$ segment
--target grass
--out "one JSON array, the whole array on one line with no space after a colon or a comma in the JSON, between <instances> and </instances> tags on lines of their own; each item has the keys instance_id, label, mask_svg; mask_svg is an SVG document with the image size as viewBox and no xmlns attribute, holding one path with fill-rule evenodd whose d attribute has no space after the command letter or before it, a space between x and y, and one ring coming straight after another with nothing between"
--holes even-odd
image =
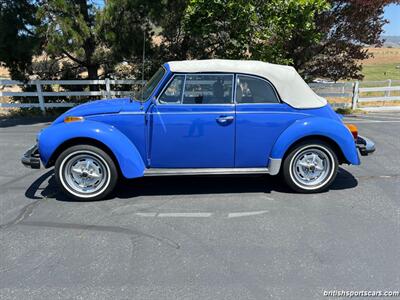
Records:
<instances>
[{"instance_id":1,"label":"grass","mask_svg":"<svg viewBox=\"0 0 400 300\"><path fill-rule=\"evenodd\" d=\"M395 67L400 66L400 62L397 63L385 64L368 65L364 65L362 69L362 72L365 77L364 76L364 81L381 81L389 79L396 80L400 80L400 68Z\"/></svg>"},{"instance_id":2,"label":"grass","mask_svg":"<svg viewBox=\"0 0 400 300\"><path fill-rule=\"evenodd\" d=\"M400 48L368 48L368 52L373 55L373 56L366 60L362 61L363 66L362 71L364 76L364 81L381 81L389 79L396 80L400 80Z\"/></svg>"}]
</instances>

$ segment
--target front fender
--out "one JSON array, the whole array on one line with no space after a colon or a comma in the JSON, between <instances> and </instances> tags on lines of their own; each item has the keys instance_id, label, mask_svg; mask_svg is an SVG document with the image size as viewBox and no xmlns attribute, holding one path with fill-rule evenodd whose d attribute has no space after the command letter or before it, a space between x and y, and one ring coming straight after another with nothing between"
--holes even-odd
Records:
<instances>
[{"instance_id":1,"label":"front fender","mask_svg":"<svg viewBox=\"0 0 400 300\"><path fill-rule=\"evenodd\" d=\"M143 160L136 147L126 136L113 126L104 123L87 120L77 122L54 124L41 132L38 138L40 157L43 165L47 166L50 158L60 145L69 140L77 138L86 138L93 139L107 146L114 154L119 164L122 174L127 178L142 177L145 169Z\"/></svg>"},{"instance_id":2,"label":"front fender","mask_svg":"<svg viewBox=\"0 0 400 300\"><path fill-rule=\"evenodd\" d=\"M312 117L308 118L302 119L296 121L283 132L276 141L271 152L271 158L282 159L289 147L299 140L308 136L323 136L332 140L340 147L346 159L350 164L359 165L360 162L353 136L343 123L336 120L318 117Z\"/></svg>"}]
</instances>

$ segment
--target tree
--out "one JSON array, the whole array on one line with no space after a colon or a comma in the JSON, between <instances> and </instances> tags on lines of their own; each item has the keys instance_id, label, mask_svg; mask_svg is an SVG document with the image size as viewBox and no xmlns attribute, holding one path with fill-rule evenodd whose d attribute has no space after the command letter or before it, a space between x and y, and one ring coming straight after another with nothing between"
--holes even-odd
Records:
<instances>
[{"instance_id":1,"label":"tree","mask_svg":"<svg viewBox=\"0 0 400 300\"><path fill-rule=\"evenodd\" d=\"M112 71L115 65L123 61L135 62L142 51L144 31L146 34L147 44L150 45L150 27L146 21L147 11L150 2L134 0L107 0L104 8L99 8L94 2L85 0L44 0L36 16L42 21L38 31L45 41L45 51L55 57L66 57L78 67L83 67L87 70L89 79L99 79L99 70L103 70L105 76Z\"/></svg>"},{"instance_id":2,"label":"tree","mask_svg":"<svg viewBox=\"0 0 400 300\"><path fill-rule=\"evenodd\" d=\"M94 0L0 0L0 62L9 68L13 78L26 79L34 74L45 77L74 78L80 77L83 71L87 71L89 79L96 79L100 76L107 76L115 70L116 65L124 62L134 66L140 66L144 44L146 52L147 75L161 63L170 60L211 58L256 59L276 63L292 65L309 80L316 77L324 77L336 80L362 77L360 73L362 60L369 57L364 45L380 45L382 29L386 21L383 17L383 8L390 3L400 3L400 0L185 0L106 0L103 6L98 6ZM50 59L33 67L32 58L43 53L50 55Z\"/></svg>"},{"instance_id":3,"label":"tree","mask_svg":"<svg viewBox=\"0 0 400 300\"><path fill-rule=\"evenodd\" d=\"M191 0L186 8L182 26L190 42L190 48L186 53L188 57L199 58L215 57L237 59L257 59L275 63L295 65L298 57L303 58L308 47L318 42L322 35L315 26L315 17L322 11L329 9L328 3L324 0L291 0L285 1L273 0L269 1L255 0ZM289 40L302 48L299 49L287 48Z\"/></svg>"},{"instance_id":4,"label":"tree","mask_svg":"<svg viewBox=\"0 0 400 300\"><path fill-rule=\"evenodd\" d=\"M380 37L384 25L387 21L383 18L383 9L387 4L400 2L396 0L289 0L285 1L273 0L269 1L257 0L242 1L226 0L190 0L186 8L176 11L176 18L170 17L172 24L178 20L182 20L177 40L165 37L169 49L178 49L173 53L179 53L181 59L188 58L206 58L211 57L257 59L270 62L293 65L304 76L309 80L316 77L330 78L336 81L340 79L363 78L360 73L362 60L371 56L365 49L366 45L382 45ZM169 2L179 2L171 0ZM184 15L182 19L182 10Z\"/></svg>"},{"instance_id":5,"label":"tree","mask_svg":"<svg viewBox=\"0 0 400 300\"><path fill-rule=\"evenodd\" d=\"M185 30L184 25L184 20L186 13L186 9L189 3L189 0L167 0L161 3L163 4L157 9L152 10L151 19L152 23L158 28L160 29L159 34L159 38L155 43L155 52L156 56L155 63L162 63L163 61L176 60L184 60L188 58L188 54L191 47L192 36L190 35L190 31Z\"/></svg>"},{"instance_id":6,"label":"tree","mask_svg":"<svg viewBox=\"0 0 400 300\"><path fill-rule=\"evenodd\" d=\"M302 60L308 60L313 57L308 49L320 41L323 35L317 27L316 18L319 14L329 10L329 4L324 0L294 0L284 1L274 0L266 3L260 0L257 5L258 9L259 23L258 28L255 34L255 40L251 42L250 50L252 54L252 58L263 60L275 63L292 65L301 72L299 64Z\"/></svg>"},{"instance_id":7,"label":"tree","mask_svg":"<svg viewBox=\"0 0 400 300\"><path fill-rule=\"evenodd\" d=\"M189 55L197 58L218 57L226 57L236 59L248 57L250 53L248 47L254 37L255 31L260 21L254 1L242 0L227 0L223 1L219 0L191 0L187 8L184 23L184 30L187 31L192 38L190 45Z\"/></svg>"},{"instance_id":8,"label":"tree","mask_svg":"<svg viewBox=\"0 0 400 300\"><path fill-rule=\"evenodd\" d=\"M7 67L13 79L22 80L28 79L29 75L33 73L32 68L32 57L40 53L42 41L35 31L36 28L39 23L35 16L38 7L36 1L24 0L16 0L12 1L6 0L0 0L0 64Z\"/></svg>"},{"instance_id":9,"label":"tree","mask_svg":"<svg viewBox=\"0 0 400 300\"><path fill-rule=\"evenodd\" d=\"M310 57L307 59L297 59L296 62L297 67L310 77L326 77L334 80L355 78L362 79L361 70L363 60L371 56L365 49L365 45L374 45L379 46L382 44L381 35L384 25L388 22L383 18L384 7L391 3L400 3L400 1L386 0L330 0L330 9L319 14L316 19L316 29L323 33L323 36L319 43L316 43L309 48ZM294 43L290 43L289 47L295 48Z\"/></svg>"},{"instance_id":10,"label":"tree","mask_svg":"<svg viewBox=\"0 0 400 300\"><path fill-rule=\"evenodd\" d=\"M106 5L99 18L99 38L103 41L104 45L110 52L113 61L118 62L124 62L135 65L141 64L142 60L143 47L145 47L145 52L147 57L154 57L154 47L152 40L154 34L153 27L151 23L151 14L160 7L161 1L124 0L123 0L108 0ZM141 68L136 68L136 70L141 70Z\"/></svg>"},{"instance_id":11,"label":"tree","mask_svg":"<svg viewBox=\"0 0 400 300\"><path fill-rule=\"evenodd\" d=\"M97 24L96 19L98 11L95 5L85 0L47 0L42 3L37 15L41 22L39 33L45 41L45 51L55 57L66 57L77 65L85 67L87 70L89 79L97 79L100 66L104 62L106 57L99 46L99 42L96 35Z\"/></svg>"}]
</instances>

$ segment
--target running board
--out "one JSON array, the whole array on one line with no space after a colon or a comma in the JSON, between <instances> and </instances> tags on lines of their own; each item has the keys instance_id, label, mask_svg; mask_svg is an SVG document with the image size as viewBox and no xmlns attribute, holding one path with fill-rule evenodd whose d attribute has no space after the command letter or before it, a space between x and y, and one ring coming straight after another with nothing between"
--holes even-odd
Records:
<instances>
[{"instance_id":1,"label":"running board","mask_svg":"<svg viewBox=\"0 0 400 300\"><path fill-rule=\"evenodd\" d=\"M145 170L144 176L162 176L185 175L210 175L243 174L268 174L269 172L268 168L150 168Z\"/></svg>"}]
</instances>

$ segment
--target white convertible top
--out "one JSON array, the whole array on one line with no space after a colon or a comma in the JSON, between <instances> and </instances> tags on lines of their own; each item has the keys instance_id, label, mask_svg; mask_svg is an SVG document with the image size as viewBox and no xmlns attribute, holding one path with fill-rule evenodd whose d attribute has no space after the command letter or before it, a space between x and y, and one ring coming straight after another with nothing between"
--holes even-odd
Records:
<instances>
[{"instance_id":1,"label":"white convertible top","mask_svg":"<svg viewBox=\"0 0 400 300\"><path fill-rule=\"evenodd\" d=\"M316 108L326 106L327 100L319 96L310 88L293 67L267 63L259 61L243 60L207 59L209 60L200 60L172 61L167 63L172 72L193 73L204 72L216 72L239 73L254 75L264 78L270 81L275 87L282 100L288 104L296 108Z\"/></svg>"}]
</instances>

